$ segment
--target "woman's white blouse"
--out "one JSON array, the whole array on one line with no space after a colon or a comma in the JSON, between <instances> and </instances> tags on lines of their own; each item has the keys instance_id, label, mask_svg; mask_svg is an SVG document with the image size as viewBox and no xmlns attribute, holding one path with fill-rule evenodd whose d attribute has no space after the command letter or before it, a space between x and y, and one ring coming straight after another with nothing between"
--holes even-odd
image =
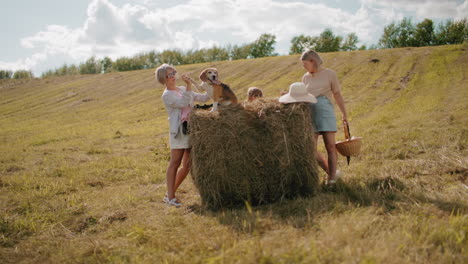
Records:
<instances>
[{"instance_id":1,"label":"woman's white blouse","mask_svg":"<svg viewBox=\"0 0 468 264\"><path fill-rule=\"evenodd\" d=\"M170 132L171 136L175 137L179 131L181 120L182 108L192 106L194 101L203 102L207 102L210 98L206 92L202 94L191 91L186 91L186 86L177 86L178 91L183 95L181 96L175 91L165 89L162 95L162 99L165 105L168 114L168 118L170 126Z\"/></svg>"}]
</instances>

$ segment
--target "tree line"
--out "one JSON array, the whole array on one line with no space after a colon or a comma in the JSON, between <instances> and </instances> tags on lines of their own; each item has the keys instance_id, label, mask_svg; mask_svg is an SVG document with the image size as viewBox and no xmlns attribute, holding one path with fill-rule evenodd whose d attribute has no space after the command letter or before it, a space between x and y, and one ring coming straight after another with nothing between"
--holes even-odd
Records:
<instances>
[{"instance_id":1,"label":"tree line","mask_svg":"<svg viewBox=\"0 0 468 264\"><path fill-rule=\"evenodd\" d=\"M42 77L84 74L93 74L137 70L150 68L154 68L163 63L175 65L191 64L216 61L233 60L271 56L278 55L274 53L274 45L276 42L276 36L269 34L262 34L257 40L252 43L240 45L230 45L223 47L214 46L210 48L195 50L184 51L176 49L166 50L159 52L153 51L140 53L132 57L123 57L119 58L114 61L107 56L102 59L98 59L94 56L77 66L64 64L64 65L54 70L49 70L43 73Z\"/></svg>"},{"instance_id":2,"label":"tree line","mask_svg":"<svg viewBox=\"0 0 468 264\"><path fill-rule=\"evenodd\" d=\"M398 22L394 22L384 27L384 31L378 43L368 47L364 45L357 47L359 40L355 32L344 36L335 35L331 29L326 29L317 36L298 35L292 38L289 54L297 54L309 49L313 49L319 52L330 52L390 48L459 44L468 40L468 22L466 18L458 21L448 20L436 25L430 18L416 24L409 18L405 18ZM121 57L114 61L108 57L100 59L93 56L78 65L69 65L65 64L58 68L44 72L41 77L87 74L94 74L154 68L163 63L178 65L220 61L256 58L279 55L275 52L276 36L271 34L263 34L252 43L237 45L228 45L224 47L215 46L197 50L182 51L177 49L167 50L160 52L153 51L140 53L131 57ZM0 70L0 79L9 79L30 78L34 77L31 71L21 70L14 72L6 70Z\"/></svg>"},{"instance_id":3,"label":"tree line","mask_svg":"<svg viewBox=\"0 0 468 264\"><path fill-rule=\"evenodd\" d=\"M0 79L21 79L34 78L32 71L24 70L18 70L14 72L9 70L0 70Z\"/></svg>"},{"instance_id":4,"label":"tree line","mask_svg":"<svg viewBox=\"0 0 468 264\"><path fill-rule=\"evenodd\" d=\"M428 19L424 19L421 23L414 24L410 18L404 18L399 23L395 22L385 26L383 34L379 40L379 47L384 48L413 47L444 45L459 44L468 40L468 19L465 18L457 21L449 20L442 22L436 26L432 20Z\"/></svg>"},{"instance_id":5,"label":"tree line","mask_svg":"<svg viewBox=\"0 0 468 264\"><path fill-rule=\"evenodd\" d=\"M318 36L310 36L302 35L294 37L291 41L291 45L290 49L289 54L294 54L301 53L306 50L312 49L318 52L326 52L345 51L349 51L358 49L357 44L359 41L357 35L353 33L348 34L345 39L342 36L334 35L331 29L326 29ZM364 45L359 48L360 50L367 49Z\"/></svg>"}]
</instances>

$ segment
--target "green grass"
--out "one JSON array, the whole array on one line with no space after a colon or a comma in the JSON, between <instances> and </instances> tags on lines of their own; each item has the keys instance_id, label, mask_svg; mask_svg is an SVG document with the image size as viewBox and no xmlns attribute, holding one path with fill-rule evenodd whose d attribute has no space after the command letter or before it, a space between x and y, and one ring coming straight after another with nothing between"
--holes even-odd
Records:
<instances>
[{"instance_id":1,"label":"green grass","mask_svg":"<svg viewBox=\"0 0 468 264\"><path fill-rule=\"evenodd\" d=\"M349 114L352 135L364 137L362 153L347 166L345 158L339 157L339 166L346 176L335 189L323 189L317 196L257 207L249 207L215 212L205 211L190 178L183 183L179 194L185 206L178 209L165 206L161 200L165 192L165 171L169 159L167 114L160 99L163 87L154 81L154 69L98 75L65 77L24 81L0 81L0 263L304 263L463 263L468 261L468 198L468 128L468 95L467 82L468 56L465 45L426 47L330 53L322 54L326 65L338 73ZM293 82L300 81L304 72L298 55L178 66L178 72L191 72L194 79L206 67L217 66L222 80L230 85L242 101L249 86L261 87L267 97L276 97ZM337 140L344 138L340 129Z\"/></svg>"}]
</instances>

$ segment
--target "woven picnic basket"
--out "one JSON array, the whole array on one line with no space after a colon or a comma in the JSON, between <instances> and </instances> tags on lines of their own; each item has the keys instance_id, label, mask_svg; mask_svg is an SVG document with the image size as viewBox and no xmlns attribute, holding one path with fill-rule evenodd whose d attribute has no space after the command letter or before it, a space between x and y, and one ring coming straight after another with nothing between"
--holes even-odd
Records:
<instances>
[{"instance_id":1,"label":"woven picnic basket","mask_svg":"<svg viewBox=\"0 0 468 264\"><path fill-rule=\"evenodd\" d=\"M349 126L347 122L344 121L343 124L344 124L344 128L345 140L336 142L336 148L338 152L342 155L347 157L354 156L358 156L360 153L361 145L362 141L362 137L351 137L349 130Z\"/></svg>"}]
</instances>

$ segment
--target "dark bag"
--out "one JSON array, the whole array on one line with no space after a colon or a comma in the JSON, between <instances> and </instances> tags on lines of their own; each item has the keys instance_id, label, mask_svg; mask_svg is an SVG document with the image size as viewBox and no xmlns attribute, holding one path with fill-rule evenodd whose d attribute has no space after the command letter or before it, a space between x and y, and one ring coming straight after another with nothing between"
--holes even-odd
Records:
<instances>
[{"instance_id":1,"label":"dark bag","mask_svg":"<svg viewBox=\"0 0 468 264\"><path fill-rule=\"evenodd\" d=\"M183 121L182 126L182 130L183 134L187 135L188 133L189 135L189 126L187 121Z\"/></svg>"}]
</instances>

